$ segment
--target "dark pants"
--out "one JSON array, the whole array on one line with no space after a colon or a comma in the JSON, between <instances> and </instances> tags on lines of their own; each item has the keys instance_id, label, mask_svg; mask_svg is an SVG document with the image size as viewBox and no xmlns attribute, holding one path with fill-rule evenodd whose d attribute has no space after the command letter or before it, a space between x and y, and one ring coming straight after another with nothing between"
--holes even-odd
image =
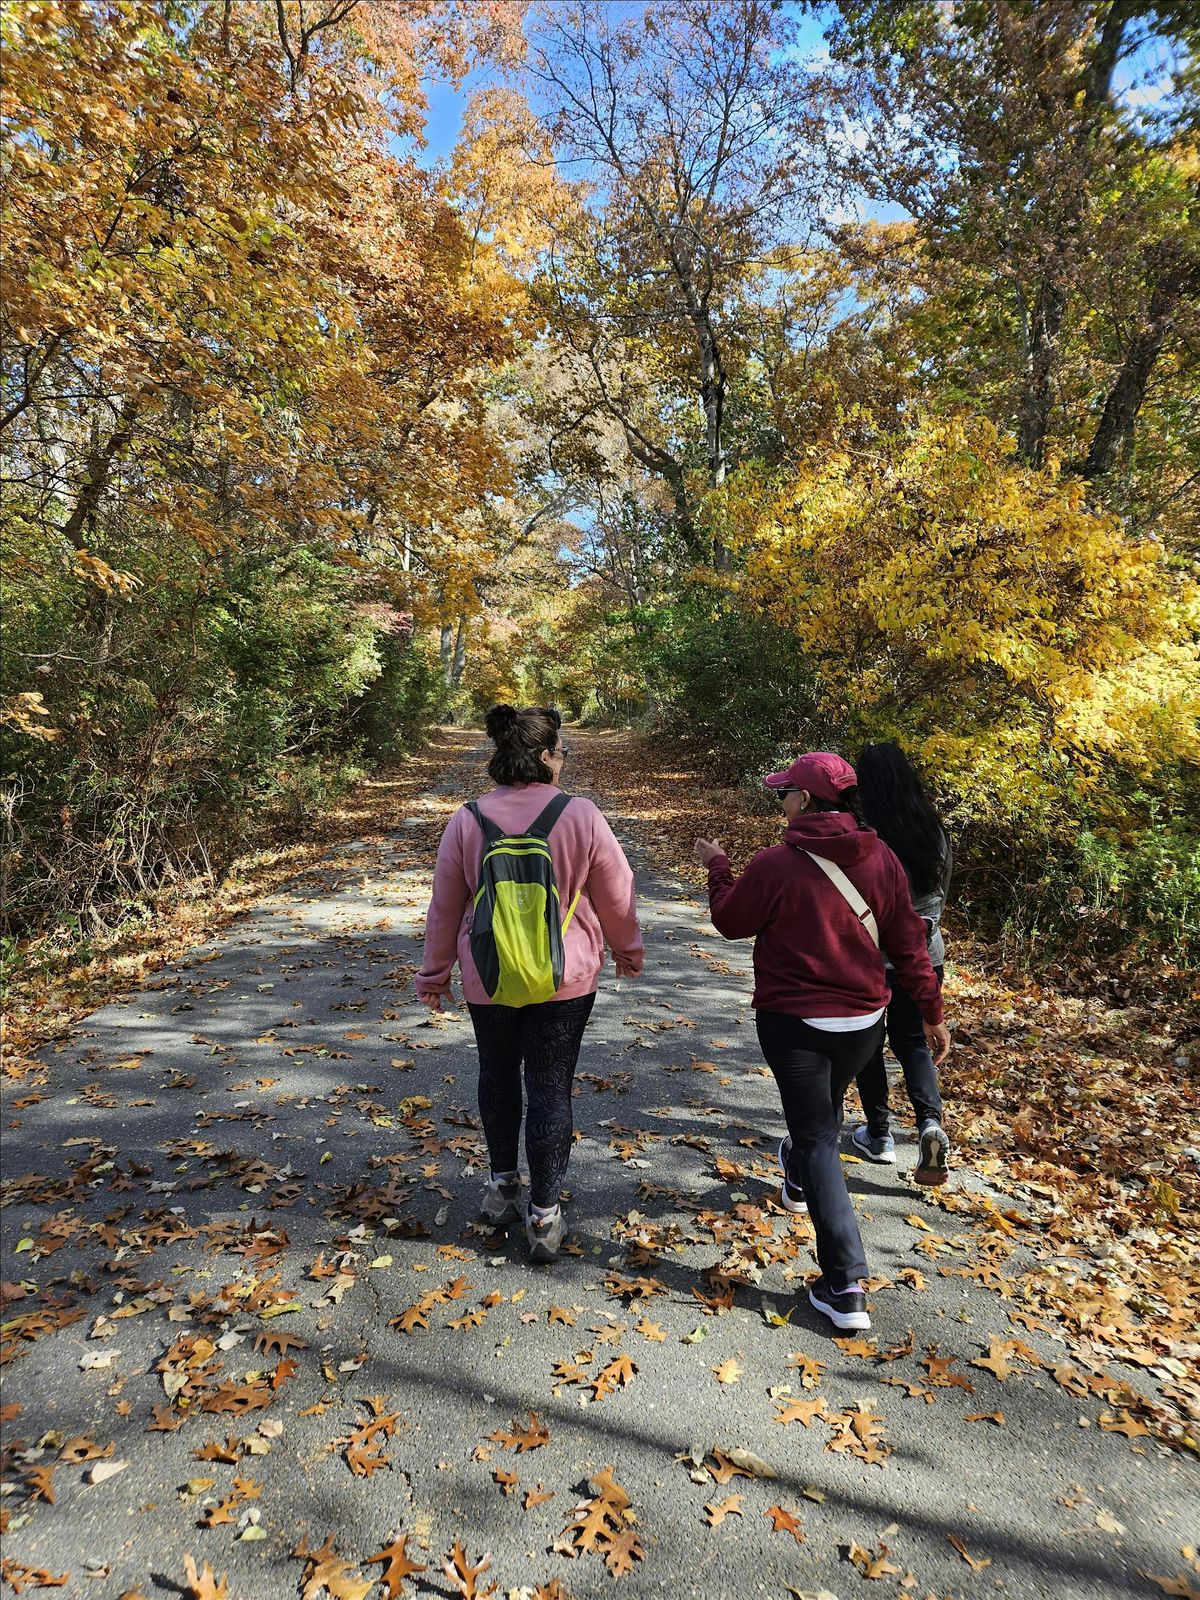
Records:
<instances>
[{"instance_id":1,"label":"dark pants","mask_svg":"<svg viewBox=\"0 0 1200 1600\"><path fill-rule=\"evenodd\" d=\"M523 1063L527 1103L525 1137L532 1204L548 1207L558 1204L573 1141L572 1084L583 1033L595 1001L595 994L521 1007L471 1004L469 1008L479 1053L479 1108L493 1172L516 1171L522 1112L521 1068Z\"/></svg>"},{"instance_id":2,"label":"dark pants","mask_svg":"<svg viewBox=\"0 0 1200 1600\"><path fill-rule=\"evenodd\" d=\"M833 1033L813 1028L796 1016L759 1009L755 1015L760 1046L779 1088L785 1119L792 1143L787 1181L805 1194L816 1236L816 1253L822 1273L835 1290L867 1276L868 1268L857 1223L846 1186L839 1150L844 1090L882 1045L883 1019L868 1028L846 1033Z\"/></svg>"},{"instance_id":3,"label":"dark pants","mask_svg":"<svg viewBox=\"0 0 1200 1600\"><path fill-rule=\"evenodd\" d=\"M891 976L892 996L886 1012L887 1037L892 1051L902 1067L906 1088L920 1128L926 1121L941 1121L942 1107L937 1074L925 1037L922 1016L914 1001L898 983L893 972ZM878 1050L856 1079L870 1136L879 1137L889 1133L889 1090L881 1039ZM940 987L944 968L940 965L934 968Z\"/></svg>"}]
</instances>

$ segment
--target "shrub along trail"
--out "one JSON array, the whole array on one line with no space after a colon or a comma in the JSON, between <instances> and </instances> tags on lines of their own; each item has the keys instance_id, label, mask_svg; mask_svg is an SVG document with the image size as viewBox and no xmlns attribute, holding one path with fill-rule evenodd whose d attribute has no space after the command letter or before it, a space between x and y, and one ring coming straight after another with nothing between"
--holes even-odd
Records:
<instances>
[{"instance_id":1,"label":"shrub along trail","mask_svg":"<svg viewBox=\"0 0 1200 1600\"><path fill-rule=\"evenodd\" d=\"M767 830L656 748L622 735L573 732L570 782L605 805L637 864L649 950L643 980L604 984L579 1070L570 1252L548 1272L528 1267L523 1238L481 1234L471 1221L485 1157L474 1111L471 1033L465 1014L428 1017L411 996L434 844L447 815L481 777L471 735L445 734L389 831L343 843L221 932L88 1018L7 1087L3 1229L5 1580L19 1593L59 1579L69 1595L390 1600L409 1594L778 1596L875 1594L1100 1597L1196 1593L1194 1526L1195 1281L1178 1217L1195 1197L1176 1041L1147 1013L1114 1015L1050 995L1002 990L972 955L952 972L950 1011L961 1038L945 1080L964 1159L941 1195L911 1185L912 1140L901 1138L898 1170L847 1162L875 1275L871 1336L836 1341L799 1294L811 1265L808 1225L775 1206L779 1107L754 1045L746 947L714 936L685 850L698 824L722 834L738 861Z\"/></svg>"}]
</instances>

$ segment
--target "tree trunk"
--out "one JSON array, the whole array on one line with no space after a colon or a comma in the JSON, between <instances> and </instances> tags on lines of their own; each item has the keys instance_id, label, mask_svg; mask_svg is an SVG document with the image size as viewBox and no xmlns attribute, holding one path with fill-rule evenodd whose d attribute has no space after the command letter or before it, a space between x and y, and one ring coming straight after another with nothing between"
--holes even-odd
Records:
<instances>
[{"instance_id":1,"label":"tree trunk","mask_svg":"<svg viewBox=\"0 0 1200 1600\"><path fill-rule=\"evenodd\" d=\"M446 687L450 687L452 683L452 675L454 632L453 624L446 623L441 626L440 637L439 656L443 680Z\"/></svg>"},{"instance_id":2,"label":"tree trunk","mask_svg":"<svg viewBox=\"0 0 1200 1600\"><path fill-rule=\"evenodd\" d=\"M115 463L131 440L138 411L137 401L131 397L124 401L118 414L117 426L103 446L97 446L89 451L82 482L75 506L62 529L62 536L76 549L85 549L84 528L89 527L110 479Z\"/></svg>"},{"instance_id":3,"label":"tree trunk","mask_svg":"<svg viewBox=\"0 0 1200 1600\"><path fill-rule=\"evenodd\" d=\"M1054 384L1059 362L1060 343L1068 302L1068 286L1071 280L1070 241L1081 222L1086 202L1086 188L1082 181L1068 198L1052 234L1052 254L1039 283L1030 330L1023 400L1018 425L1018 447L1021 458L1031 467L1042 467L1054 400ZM1080 79L1086 113L1076 125L1073 144L1081 152L1094 142L1102 116L1111 105L1113 76L1119 62L1127 25L1141 7L1133 0L1112 0L1094 43L1091 57Z\"/></svg>"},{"instance_id":4,"label":"tree trunk","mask_svg":"<svg viewBox=\"0 0 1200 1600\"><path fill-rule=\"evenodd\" d=\"M460 687L465 669L467 637L467 620L465 616L459 615L453 653L453 661L451 675L451 682L454 687Z\"/></svg>"},{"instance_id":5,"label":"tree trunk","mask_svg":"<svg viewBox=\"0 0 1200 1600\"><path fill-rule=\"evenodd\" d=\"M1058 363L1059 342L1067 305L1066 288L1048 274L1039 286L1030 329L1024 392L1018 426L1018 449L1023 462L1035 468L1042 467L1054 395L1054 378Z\"/></svg>"},{"instance_id":6,"label":"tree trunk","mask_svg":"<svg viewBox=\"0 0 1200 1600\"><path fill-rule=\"evenodd\" d=\"M1094 480L1110 470L1120 449L1130 441L1154 365L1171 330L1181 299L1200 288L1200 267L1190 263L1177 261L1162 274L1154 286L1143 322L1129 342L1124 361L1108 394L1083 471L1084 478Z\"/></svg>"},{"instance_id":7,"label":"tree trunk","mask_svg":"<svg viewBox=\"0 0 1200 1600\"><path fill-rule=\"evenodd\" d=\"M696 321L701 353L701 391L706 427L706 457L710 490L720 488L725 481L726 461L723 439L723 412L725 380L709 321L705 317ZM729 552L719 538L713 538L713 565L719 570L728 569Z\"/></svg>"}]
</instances>

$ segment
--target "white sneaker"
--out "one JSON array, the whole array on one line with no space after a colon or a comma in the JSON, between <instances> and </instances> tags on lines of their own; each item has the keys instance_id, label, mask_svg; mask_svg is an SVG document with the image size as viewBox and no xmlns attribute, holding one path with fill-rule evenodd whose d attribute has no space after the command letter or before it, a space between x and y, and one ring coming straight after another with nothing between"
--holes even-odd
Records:
<instances>
[{"instance_id":1,"label":"white sneaker","mask_svg":"<svg viewBox=\"0 0 1200 1600\"><path fill-rule=\"evenodd\" d=\"M526 1231L532 1262L540 1264L548 1264L557 1260L565 1235L565 1220L560 1205L552 1214L537 1218L530 1207L526 1215Z\"/></svg>"}]
</instances>

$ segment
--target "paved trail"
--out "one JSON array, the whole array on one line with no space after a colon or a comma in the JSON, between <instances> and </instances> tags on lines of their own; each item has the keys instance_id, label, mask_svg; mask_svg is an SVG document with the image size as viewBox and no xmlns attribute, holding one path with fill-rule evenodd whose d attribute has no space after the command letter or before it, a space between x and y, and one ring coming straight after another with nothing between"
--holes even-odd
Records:
<instances>
[{"instance_id":1,"label":"paved trail","mask_svg":"<svg viewBox=\"0 0 1200 1600\"><path fill-rule=\"evenodd\" d=\"M1162 1593L1143 1573L1183 1573L1180 1549L1197 1535L1195 1469L1153 1442L1099 1431L1103 1400L1072 1396L1050 1373L1066 1352L1044 1333L1012 1326L1006 1301L970 1277L938 1275L968 1260L964 1228L908 1183L913 1147L902 1144L900 1171L849 1165L874 1271L893 1284L873 1294L874 1344L914 1348L884 1363L842 1351L796 1291L811 1267L806 1228L767 1208L780 1121L773 1084L761 1074L748 1005L748 947L723 945L689 890L637 865L650 957L643 982L604 985L582 1057L569 1220L578 1251L547 1272L527 1267L523 1236L489 1241L470 1231L483 1148L474 1118L471 1034L465 1014L431 1021L411 997L434 838L479 763L464 735L449 752L446 780L383 848L351 847L136 993L90 1016L50 1060L43 1100L7 1097L2 1276L40 1291L6 1307L21 1358L6 1367L8 1561L69 1576L69 1596L181 1595L185 1552L229 1575L230 1597L270 1600L297 1593L305 1568L292 1549L333 1536L353 1572L400 1530L427 1570L403 1591L453 1595L441 1564L456 1537L508 1595L558 1578L569 1595L775 1596L824 1590L846 1600L866 1583L848 1544L895 1565L866 1594L1122 1597ZM608 1465L629 1496L645 1557L614 1579L594 1552L572 1560L553 1550L592 1476ZM694 1291L720 1298L704 1271L757 1241L764 1264L723 1313L706 1308ZM357 1477L340 1447L367 1414L367 1395L396 1423L352 1454L391 1458ZM1017 1358L1005 1382L970 1364L994 1338L1021 1337L1046 1366ZM604 1397L552 1375L557 1362L591 1377L625 1351L637 1373ZM701 1464L712 1449L753 1451L776 1475L718 1481ZM471 1286L409 1334L388 1323L459 1275ZM97 1462L56 1462L65 1443L84 1437L129 1465L100 1483L86 1482ZM550 1440L520 1454L486 1438L535 1410ZM605 1283L613 1278L658 1280L662 1291L629 1305ZM928 1347L945 1357L973 1388L929 1383ZM819 1400L833 1420L776 1421L794 1399ZM230 1437L237 1463L198 1460L193 1452ZM775 1505L799 1518L805 1542L771 1526ZM660 1247L648 1264L627 1248L646 1229ZM704 1510L734 1494L741 1499L712 1527ZM253 1512L265 1537L237 1538ZM256 1349L272 1333L305 1343ZM882 1421L882 1446L872 1448L870 1410ZM525 1509L527 1488L554 1496ZM263 1318L279 1299L299 1309ZM520 1480L506 1495L496 1469ZM247 1499L234 1478L262 1486Z\"/></svg>"}]
</instances>

